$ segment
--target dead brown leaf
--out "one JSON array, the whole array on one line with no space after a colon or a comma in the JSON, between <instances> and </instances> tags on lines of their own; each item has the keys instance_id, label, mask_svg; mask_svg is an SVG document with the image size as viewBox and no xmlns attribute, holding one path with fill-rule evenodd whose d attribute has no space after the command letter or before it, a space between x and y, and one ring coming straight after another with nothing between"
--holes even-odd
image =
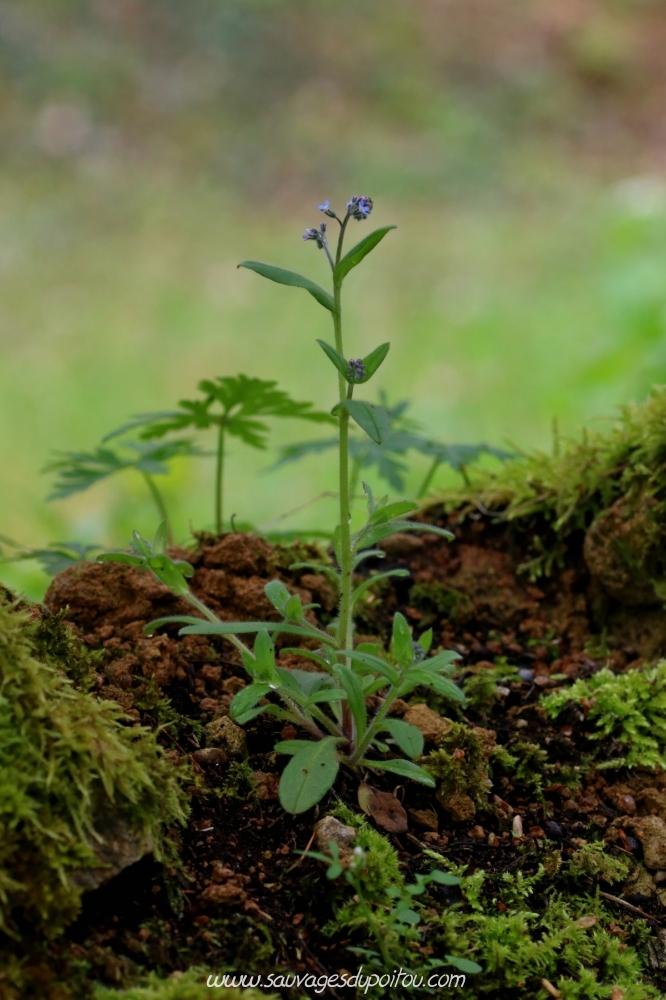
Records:
<instances>
[{"instance_id":1,"label":"dead brown leaf","mask_svg":"<svg viewBox=\"0 0 666 1000\"><path fill-rule=\"evenodd\" d=\"M373 818L376 824L389 832L396 833L405 832L408 828L408 822L407 815L402 805L396 797L390 793L381 791L365 783L359 786L358 795L359 805L365 813Z\"/></svg>"}]
</instances>

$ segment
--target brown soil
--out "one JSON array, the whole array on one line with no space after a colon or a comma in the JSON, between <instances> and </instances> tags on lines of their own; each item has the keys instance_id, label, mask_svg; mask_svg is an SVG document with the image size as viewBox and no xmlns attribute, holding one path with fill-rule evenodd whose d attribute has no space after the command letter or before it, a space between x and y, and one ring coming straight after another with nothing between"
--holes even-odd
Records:
<instances>
[{"instance_id":1,"label":"brown soil","mask_svg":"<svg viewBox=\"0 0 666 1000\"><path fill-rule=\"evenodd\" d=\"M89 648L100 652L95 684L100 697L116 699L137 723L165 722L165 694L178 715L164 731L163 743L173 755L189 754L199 780L192 787L192 818L181 838L182 872L166 871L147 858L85 898L84 913L52 955L85 957L102 980L118 984L136 965L172 971L198 963L213 968L234 966L247 971L281 965L293 971L331 972L356 966L346 949L351 940L324 936L320 931L332 915L330 898L318 890L321 874L317 864L294 854L309 844L316 818L326 814L327 802L296 818L284 813L277 800L277 780L284 761L272 751L282 724L263 715L246 726L248 760L257 791L239 781L242 748L206 759L204 725L225 717L232 696L248 679L233 648L218 637L178 637L177 625L146 638L143 627L155 617L193 611L147 573L121 564L79 564L55 578L44 600L50 612L66 609L67 620ZM589 748L590 727L578 709L550 724L536 702L539 693L557 685L550 675L587 676L602 665L585 649L597 627L600 606L608 607L585 571L568 570L544 585L534 586L516 573L521 553L511 550L507 533L479 518L454 527L457 539L449 544L433 536L396 536L385 543L387 556L380 568L407 567L411 576L383 586L363 606L358 631L388 639L393 612L400 610L412 622L415 636L432 625L435 644L459 651L467 675L484 671L501 655L521 669L520 679L509 684L502 699L482 715L466 711L465 719L490 744L527 740L545 749L556 771L575 767ZM641 855L641 818L666 816L666 777L589 771L576 794L555 779L540 804L523 784L499 777L481 808L465 795L458 801L440 801L433 791L407 781L398 792L408 816L408 831L389 835L409 873L425 849L433 846L455 861L497 872L535 868L547 837L568 852L593 830L606 833L613 852ZM202 538L196 552L177 551L196 567L191 589L225 620L275 617L263 593L264 583L278 575L308 602L320 603L320 621L330 620L335 599L325 577L309 572L289 573L290 562L309 557L303 545L297 553L276 549L259 538L232 533L220 539ZM650 608L623 617L619 609L607 638L613 670L628 670L643 656L664 653L663 635L650 630ZM339 797L357 809L358 779L347 773L338 780L330 805ZM659 922L656 900L638 892L628 899ZM394 790L397 780L372 776L372 784L384 791ZM303 667L306 662L288 653L281 656L281 665ZM514 837L515 818L521 818L523 837Z\"/></svg>"}]
</instances>

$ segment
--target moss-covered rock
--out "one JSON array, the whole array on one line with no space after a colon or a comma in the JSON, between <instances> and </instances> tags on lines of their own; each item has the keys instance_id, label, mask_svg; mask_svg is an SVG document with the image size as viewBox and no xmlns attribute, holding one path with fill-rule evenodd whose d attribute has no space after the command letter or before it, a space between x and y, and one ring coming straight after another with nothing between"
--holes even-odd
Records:
<instances>
[{"instance_id":1,"label":"moss-covered rock","mask_svg":"<svg viewBox=\"0 0 666 1000\"><path fill-rule=\"evenodd\" d=\"M184 821L188 809L181 781L171 761L163 755L152 732L129 724L117 705L78 690L50 654L48 663L39 659L39 625L5 595L0 595L0 956L10 937L17 940L29 933L53 938L77 915L83 890L95 886L151 849L158 859L169 851L168 828Z\"/></svg>"}]
</instances>

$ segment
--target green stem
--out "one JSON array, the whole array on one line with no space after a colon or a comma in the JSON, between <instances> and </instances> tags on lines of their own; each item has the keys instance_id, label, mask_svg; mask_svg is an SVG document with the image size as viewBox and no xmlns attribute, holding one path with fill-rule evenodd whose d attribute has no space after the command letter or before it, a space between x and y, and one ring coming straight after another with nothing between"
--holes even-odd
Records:
<instances>
[{"instance_id":1,"label":"green stem","mask_svg":"<svg viewBox=\"0 0 666 1000\"><path fill-rule=\"evenodd\" d=\"M339 415L339 499L340 525L341 585L339 608L339 621L337 635L338 645L344 649L351 649L353 627L352 612L352 559L349 496L349 412L341 408ZM334 306L333 317L336 350L344 356L342 333L341 291L342 282L336 275L334 270L333 279ZM342 730L348 739L353 740L354 732L353 720L348 702L342 703ZM336 267L341 258L345 232L349 215L341 225L336 254ZM340 403L349 397L348 385L342 374L338 372L338 384ZM351 661L347 658L348 666Z\"/></svg>"},{"instance_id":2,"label":"green stem","mask_svg":"<svg viewBox=\"0 0 666 1000\"><path fill-rule=\"evenodd\" d=\"M423 497L430 486L436 471L441 463L441 459L438 455L434 460L421 486L416 495L416 498L419 499Z\"/></svg>"},{"instance_id":3,"label":"green stem","mask_svg":"<svg viewBox=\"0 0 666 1000\"><path fill-rule=\"evenodd\" d=\"M366 901L361 890L360 878L355 878L352 884L355 890L359 903L359 907L365 916L371 931L378 945L381 955L386 967L389 968L391 964L391 958L386 947L384 938L374 918L370 906Z\"/></svg>"},{"instance_id":4,"label":"green stem","mask_svg":"<svg viewBox=\"0 0 666 1000\"><path fill-rule=\"evenodd\" d=\"M370 745L375 736L380 729L381 725L397 695L393 692L395 688L391 687L388 694L367 730L364 737L358 745L354 753L350 758L349 762L350 766L356 766Z\"/></svg>"},{"instance_id":5,"label":"green stem","mask_svg":"<svg viewBox=\"0 0 666 1000\"><path fill-rule=\"evenodd\" d=\"M161 521L166 521L167 527L167 540L169 545L173 545L173 537L169 518L164 499L154 480L153 476L146 472L142 472L143 476L152 498L158 510Z\"/></svg>"},{"instance_id":6,"label":"green stem","mask_svg":"<svg viewBox=\"0 0 666 1000\"><path fill-rule=\"evenodd\" d=\"M216 524L216 534L221 535L223 528L223 486L225 430L224 418L221 418L219 426L216 465L215 492L216 516L215 520Z\"/></svg>"},{"instance_id":7,"label":"green stem","mask_svg":"<svg viewBox=\"0 0 666 1000\"><path fill-rule=\"evenodd\" d=\"M356 492L361 466L361 457L356 457L353 461L349 488L350 498L353 498Z\"/></svg>"}]
</instances>

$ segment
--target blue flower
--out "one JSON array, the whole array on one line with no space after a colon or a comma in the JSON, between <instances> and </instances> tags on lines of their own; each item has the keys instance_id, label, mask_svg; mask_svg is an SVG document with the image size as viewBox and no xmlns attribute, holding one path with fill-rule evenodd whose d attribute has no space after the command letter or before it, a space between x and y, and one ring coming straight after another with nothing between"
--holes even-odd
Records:
<instances>
[{"instance_id":1,"label":"blue flower","mask_svg":"<svg viewBox=\"0 0 666 1000\"><path fill-rule=\"evenodd\" d=\"M362 221L368 217L373 207L373 200L367 196L360 195L353 196L347 204L347 214L350 215L358 221Z\"/></svg>"},{"instance_id":2,"label":"blue flower","mask_svg":"<svg viewBox=\"0 0 666 1000\"><path fill-rule=\"evenodd\" d=\"M330 208L330 204L329 200L325 200L322 204L318 206L319 211L323 212L327 216L332 218L336 218L335 212Z\"/></svg>"},{"instance_id":3,"label":"blue flower","mask_svg":"<svg viewBox=\"0 0 666 1000\"><path fill-rule=\"evenodd\" d=\"M319 229L311 227L307 228L301 239L305 241L311 240L316 242L318 249L322 249L326 244L326 230L327 226L325 222L322 222Z\"/></svg>"}]
</instances>

